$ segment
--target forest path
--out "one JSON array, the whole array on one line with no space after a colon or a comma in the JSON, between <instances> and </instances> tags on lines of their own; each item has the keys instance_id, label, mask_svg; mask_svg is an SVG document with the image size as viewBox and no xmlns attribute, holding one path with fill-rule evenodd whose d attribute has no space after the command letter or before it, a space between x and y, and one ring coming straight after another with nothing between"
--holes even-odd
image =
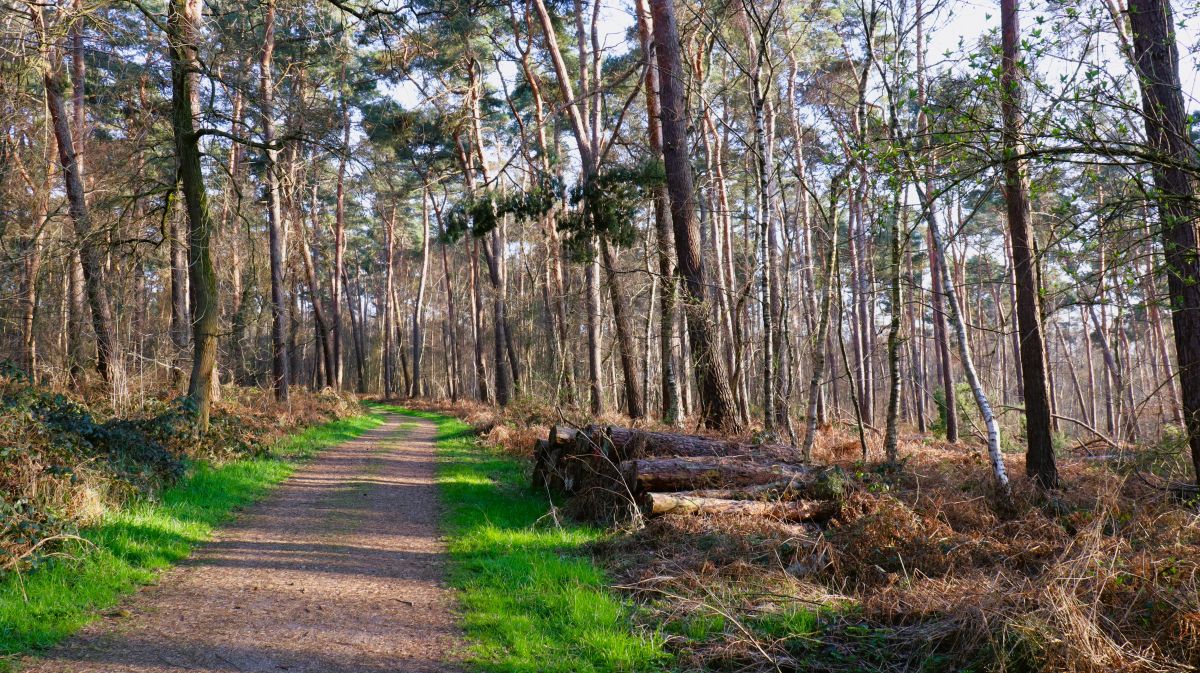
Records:
<instances>
[{"instance_id":1,"label":"forest path","mask_svg":"<svg viewBox=\"0 0 1200 673\"><path fill-rule=\"evenodd\" d=\"M26 673L170 673L192 671L255 673L449 673L459 645L451 595L441 586L445 550L438 531L439 496L435 480L435 427L430 421L393 416L381 426L339 446L327 449L284 483L267 500L248 509L184 564L163 574L157 585L139 591L79 634L38 658L29 658L20 669Z\"/></svg>"}]
</instances>

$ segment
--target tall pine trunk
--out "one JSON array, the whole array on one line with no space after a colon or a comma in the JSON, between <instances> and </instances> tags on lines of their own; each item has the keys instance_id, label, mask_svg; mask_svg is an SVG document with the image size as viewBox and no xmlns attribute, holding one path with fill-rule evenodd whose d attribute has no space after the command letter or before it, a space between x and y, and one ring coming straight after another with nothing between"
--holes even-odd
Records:
<instances>
[{"instance_id":1,"label":"tall pine trunk","mask_svg":"<svg viewBox=\"0 0 1200 673\"><path fill-rule=\"evenodd\" d=\"M412 316L412 386L408 392L410 397L423 395L422 383L424 379L423 368L423 356L425 325L425 298L429 268L430 234L429 201L430 197L427 185L422 192L422 232L421 269L418 279L417 294Z\"/></svg>"},{"instance_id":2,"label":"tall pine trunk","mask_svg":"<svg viewBox=\"0 0 1200 673\"><path fill-rule=\"evenodd\" d=\"M1181 408L1197 480L1200 484L1200 282L1200 249L1197 242L1194 177L1196 164L1181 88L1173 13L1168 0L1130 0L1129 15L1133 36L1134 61L1141 87L1144 124L1149 145L1158 156L1151 167L1155 188L1160 230L1164 250L1181 392Z\"/></svg>"},{"instance_id":3,"label":"tall pine trunk","mask_svg":"<svg viewBox=\"0 0 1200 673\"><path fill-rule=\"evenodd\" d=\"M667 188L665 184L655 187L653 198L657 266L662 285L659 301L659 328L658 339L662 403L661 420L668 425L675 425L680 419L680 396L677 378L677 364L674 346L675 310L678 288L672 257L673 239L671 228ZM648 141L650 152L655 160L662 160L662 137L659 98L659 80L657 68L650 65L646 70L643 84L646 101ZM637 4L639 37L643 56L649 62L653 55L652 21L647 0L638 0Z\"/></svg>"},{"instance_id":4,"label":"tall pine trunk","mask_svg":"<svg viewBox=\"0 0 1200 673\"><path fill-rule=\"evenodd\" d=\"M1001 111L1003 119L1004 175L1004 192L1017 297L1017 325L1020 335L1020 352L1027 436L1026 474L1044 488L1055 488L1058 483L1051 433L1051 415L1039 300L1034 235L1032 229L1027 169L1021 155L1024 151L1023 76L1020 58L1018 0L1001 0L1002 45L1003 49L1001 77Z\"/></svg>"},{"instance_id":5,"label":"tall pine trunk","mask_svg":"<svg viewBox=\"0 0 1200 673\"><path fill-rule=\"evenodd\" d=\"M683 303L686 314L695 371L700 394L703 420L708 427L736 430L738 426L732 391L717 346L717 338L708 301L700 252L699 229L695 211L695 195L686 134L688 117L685 105L678 28L672 0L651 0L657 62L660 74L660 97L662 109L663 148L671 206L676 252L680 273L684 281Z\"/></svg>"},{"instance_id":6,"label":"tall pine trunk","mask_svg":"<svg viewBox=\"0 0 1200 673\"><path fill-rule=\"evenodd\" d=\"M272 328L272 385L277 401L288 402L288 387L290 382L287 344L285 270L286 258L284 224L281 203L281 190L278 161L278 150L274 147L275 141L273 55L275 46L274 27L276 12L276 0L265 0L264 34L259 63L260 87L260 105L263 143L267 146L266 179L268 211Z\"/></svg>"}]
</instances>

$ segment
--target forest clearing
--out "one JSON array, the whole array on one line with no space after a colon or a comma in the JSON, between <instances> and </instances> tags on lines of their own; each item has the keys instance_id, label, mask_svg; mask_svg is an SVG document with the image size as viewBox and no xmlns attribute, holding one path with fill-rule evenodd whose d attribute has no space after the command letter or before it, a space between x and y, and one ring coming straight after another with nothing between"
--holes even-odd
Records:
<instances>
[{"instance_id":1,"label":"forest clearing","mask_svg":"<svg viewBox=\"0 0 1200 673\"><path fill-rule=\"evenodd\" d=\"M1200 11L1192 0L258 0L4 0L0 15L0 671L498 672L1174 672L1200 669Z\"/></svg>"}]
</instances>

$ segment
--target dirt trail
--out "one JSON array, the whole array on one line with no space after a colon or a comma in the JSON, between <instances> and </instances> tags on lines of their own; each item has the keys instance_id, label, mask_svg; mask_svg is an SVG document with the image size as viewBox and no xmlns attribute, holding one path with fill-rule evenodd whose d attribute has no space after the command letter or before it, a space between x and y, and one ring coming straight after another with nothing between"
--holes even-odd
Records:
<instances>
[{"instance_id":1,"label":"dirt trail","mask_svg":"<svg viewBox=\"0 0 1200 673\"><path fill-rule=\"evenodd\" d=\"M460 645L452 614L452 599L440 584L445 561L437 527L438 495L435 483L434 426L427 421L394 417L380 427L322 454L281 486L268 500L248 510L186 563L164 574L159 583L128 598L119 608L40 658L27 660L21 670L27 673L171 673L182 671L261 673L439 673L459 670L451 663Z\"/></svg>"}]
</instances>

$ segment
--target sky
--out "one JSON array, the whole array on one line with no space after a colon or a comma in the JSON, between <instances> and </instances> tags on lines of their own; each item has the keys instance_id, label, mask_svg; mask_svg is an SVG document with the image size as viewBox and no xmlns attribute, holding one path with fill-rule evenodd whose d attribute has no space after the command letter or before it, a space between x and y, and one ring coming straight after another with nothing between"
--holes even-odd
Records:
<instances>
[{"instance_id":1,"label":"sky","mask_svg":"<svg viewBox=\"0 0 1200 673\"><path fill-rule=\"evenodd\" d=\"M931 18L926 28L928 61L932 68L961 68L965 50L971 50L987 32L999 29L999 3L979 0L947 0ZM1175 0L1175 15L1181 60L1180 69L1186 106L1190 110L1200 110L1200 61L1196 58L1200 48L1200 2ZM609 56L617 56L637 47L636 41L627 39L635 22L634 3L629 0L600 0L603 4L601 10L600 39ZM1024 39L1032 39L1037 29L1042 27L1043 35L1052 36L1058 27L1054 22L1055 15L1049 12L1050 3L1040 0L1023 4L1021 22ZM1107 59L1113 68L1124 68L1123 59L1107 24L1107 11L1099 15L1105 23L1107 37L1101 40L1098 48L1101 59ZM421 104L421 97L415 86L405 83L388 87L387 93L407 108ZM1036 62L1037 70L1050 81L1070 69L1073 64L1047 57ZM1082 12L1103 11L1103 0L1060 0L1053 4L1058 7L1057 16L1063 16L1063 7L1074 3ZM517 65L505 62L500 69L510 84L516 79ZM494 72L488 77L491 84L499 89L499 77Z\"/></svg>"}]
</instances>

